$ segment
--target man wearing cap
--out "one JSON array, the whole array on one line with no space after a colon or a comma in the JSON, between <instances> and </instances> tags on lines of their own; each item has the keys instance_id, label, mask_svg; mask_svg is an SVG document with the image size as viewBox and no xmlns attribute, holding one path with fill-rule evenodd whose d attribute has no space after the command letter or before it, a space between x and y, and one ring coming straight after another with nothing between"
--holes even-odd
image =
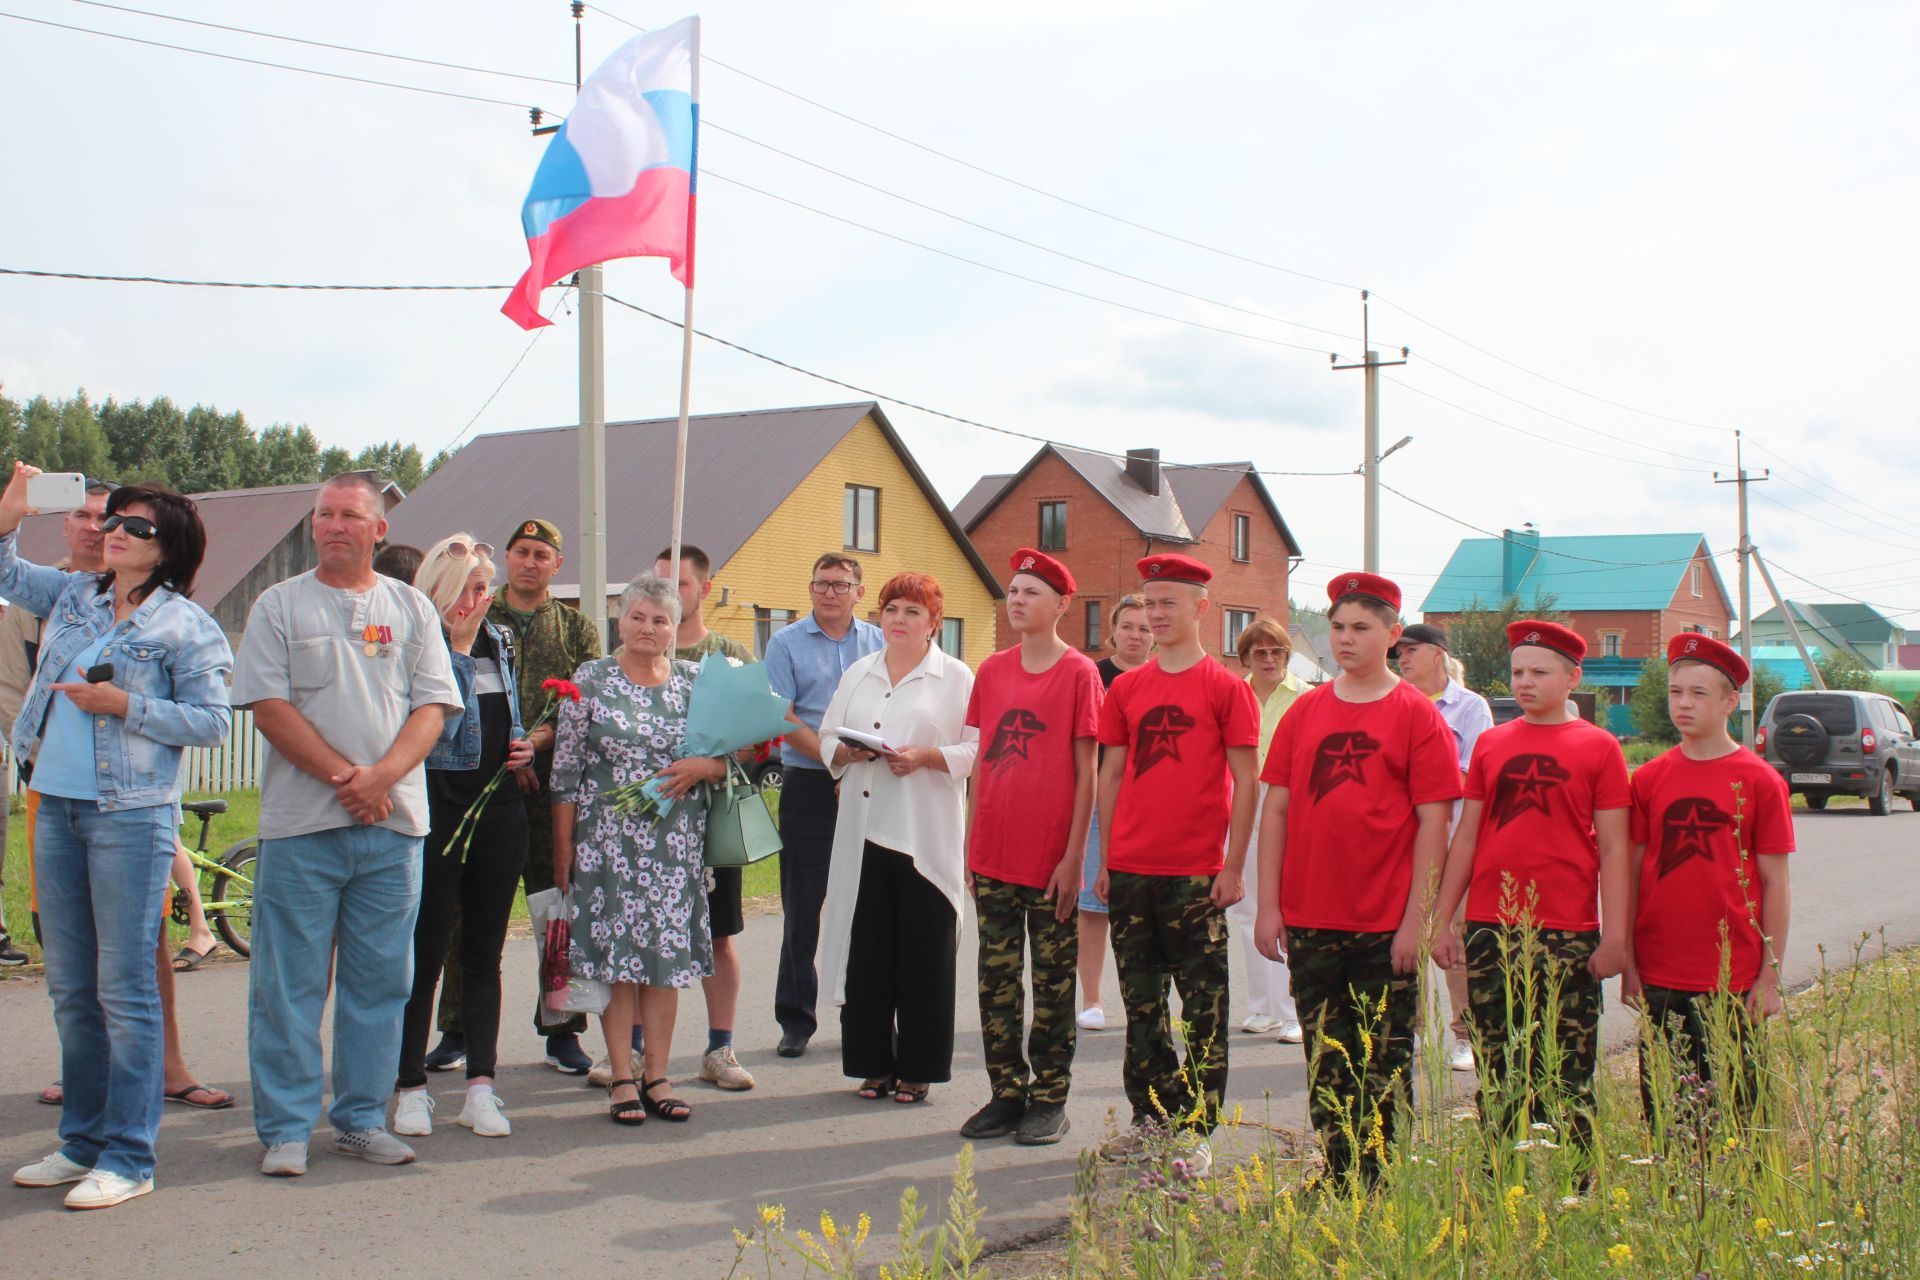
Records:
<instances>
[{"instance_id":1,"label":"man wearing cap","mask_svg":"<svg viewBox=\"0 0 1920 1280\"><path fill-rule=\"evenodd\" d=\"M1199 629L1209 606L1210 567L1185 555L1166 553L1139 559L1147 618L1156 642L1156 656L1117 678L1103 703L1098 737L1107 750L1100 767L1099 804L1105 859L1094 893L1109 903L1112 945L1127 1018L1123 1075L1134 1127L1105 1148L1110 1158L1131 1159L1143 1155L1152 1126L1165 1122L1179 1130L1174 1141L1196 1176L1211 1165L1210 1133L1219 1124L1228 1068L1227 1020L1229 948L1225 910L1244 893L1244 861L1254 818L1259 711L1250 686L1204 652ZM1187 1063L1177 1058L1168 1007L1169 982L1178 986L1186 1028Z\"/></svg>"},{"instance_id":2,"label":"man wearing cap","mask_svg":"<svg viewBox=\"0 0 1920 1280\"><path fill-rule=\"evenodd\" d=\"M1376 1182L1410 1090L1420 957L1446 848L1448 822L1462 782L1452 734L1431 700L1387 668L1387 654L1402 635L1399 586L1378 574L1356 572L1337 576L1328 586L1330 644L1341 674L1300 697L1279 723L1261 775L1269 787L1261 815L1258 880L1263 888L1255 944L1270 959L1288 959L1310 1072L1309 1108L1332 1178Z\"/></svg>"},{"instance_id":3,"label":"man wearing cap","mask_svg":"<svg viewBox=\"0 0 1920 1280\"><path fill-rule=\"evenodd\" d=\"M1068 567L1037 549L1021 548L1011 556L1005 611L1020 643L986 658L975 677L965 722L979 730L981 747L974 774L974 807L968 846L968 872L979 921L978 980L984 1056L991 1089L990 1101L962 1126L961 1135L974 1141L1014 1134L1021 1145L1051 1145L1067 1133L1066 1103L1076 1039L1075 980L1078 956L1076 906L1095 791L1095 740L1103 686L1094 662L1062 640L1057 629L1076 587ZM1021 1047L1025 998L1022 979L1030 947L1033 1018L1024 1058Z\"/></svg>"},{"instance_id":4,"label":"man wearing cap","mask_svg":"<svg viewBox=\"0 0 1920 1280\"><path fill-rule=\"evenodd\" d=\"M1755 1021L1781 1011L1780 964L1785 954L1790 912L1788 857L1796 845L1788 789L1773 768L1734 741L1727 728L1751 671L1736 651L1704 634L1681 633L1669 641L1669 715L1681 736L1680 744L1634 771L1631 782L1630 836L1638 865L1631 962L1623 979L1623 999L1642 1004L1657 1041L1680 1058L1667 1077L1692 1073L1710 1079L1715 1048L1737 1060L1736 1079L1722 1082L1717 1096L1737 1117L1751 1114L1758 1085ZM1650 1121L1672 1113L1673 1103L1653 1097L1648 1049L1642 1041L1641 1094ZM1734 1026L1732 1040L1713 1029Z\"/></svg>"},{"instance_id":5,"label":"man wearing cap","mask_svg":"<svg viewBox=\"0 0 1920 1280\"><path fill-rule=\"evenodd\" d=\"M514 645L521 707L527 724L544 717L554 696L540 686L547 679L570 679L581 665L602 656L604 624L552 597L548 588L564 564L562 533L555 524L540 517L519 521L504 547L506 580L489 611L489 620L510 632ZM515 775L527 802L529 825L528 857L523 877L525 891L530 894L554 887L550 808L547 788L555 739L555 723L550 719L528 735L537 751L533 764ZM584 1075L593 1064L577 1037L587 1029L585 1015L575 1015L559 1028L541 1023L536 992L535 1030L546 1037L546 1062L564 1074Z\"/></svg>"},{"instance_id":6,"label":"man wearing cap","mask_svg":"<svg viewBox=\"0 0 1920 1280\"><path fill-rule=\"evenodd\" d=\"M1627 768L1618 742L1610 733L1568 711L1568 693L1581 682L1586 643L1575 631L1553 622L1520 619L1508 627L1511 690L1523 717L1482 734L1466 778L1464 807L1450 850L1434 918L1448 922L1464 902L1465 947L1451 928L1437 930L1434 960L1468 979L1472 1018L1486 1064L1478 1103L1496 1153L1510 1152L1528 1123L1548 1123L1590 1159L1602 983L1626 966L1631 935Z\"/></svg>"},{"instance_id":7,"label":"man wearing cap","mask_svg":"<svg viewBox=\"0 0 1920 1280\"><path fill-rule=\"evenodd\" d=\"M1419 623L1406 626L1389 656L1397 660L1401 677L1432 700L1452 732L1463 781L1480 734L1493 727L1493 716L1487 700L1452 678L1447 667L1451 649L1446 632L1433 624ZM1468 1033L1469 993L1464 968L1443 970L1452 1013L1449 1029L1448 1063L1455 1071L1470 1072L1476 1067ZM1456 829L1461 817L1461 804L1455 802L1451 820Z\"/></svg>"}]
</instances>

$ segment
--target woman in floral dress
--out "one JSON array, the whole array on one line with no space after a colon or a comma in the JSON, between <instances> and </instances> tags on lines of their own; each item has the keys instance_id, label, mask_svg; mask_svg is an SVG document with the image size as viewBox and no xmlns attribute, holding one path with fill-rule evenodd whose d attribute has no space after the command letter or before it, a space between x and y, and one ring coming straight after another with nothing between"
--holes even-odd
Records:
<instances>
[{"instance_id":1,"label":"woman in floral dress","mask_svg":"<svg viewBox=\"0 0 1920 1280\"><path fill-rule=\"evenodd\" d=\"M672 583L645 573L630 583L621 597L620 654L581 665L574 677L582 697L561 707L552 774L554 874L557 888L572 888L570 972L611 984L611 997L601 1020L613 1077L609 1092L611 1118L619 1124L640 1124L648 1114L679 1122L691 1117L688 1105L671 1095L667 1072L679 991L713 973L704 858L705 809L695 788L724 778L722 760L679 757L696 669L694 664L671 659L680 603ZM617 788L658 777L672 806L667 815L618 808L608 797ZM635 1080L632 1044L636 1017L644 1034L643 1071Z\"/></svg>"}]
</instances>

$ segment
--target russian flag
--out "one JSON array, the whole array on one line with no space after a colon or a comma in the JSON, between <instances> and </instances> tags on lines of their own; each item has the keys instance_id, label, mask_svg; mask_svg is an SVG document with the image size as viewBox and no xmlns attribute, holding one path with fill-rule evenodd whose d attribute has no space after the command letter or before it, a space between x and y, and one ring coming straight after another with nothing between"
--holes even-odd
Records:
<instances>
[{"instance_id":1,"label":"russian flag","mask_svg":"<svg viewBox=\"0 0 1920 1280\"><path fill-rule=\"evenodd\" d=\"M571 114L554 135L535 175L521 213L531 261L501 311L526 330L549 324L539 311L541 289L584 267L621 257L658 256L669 259L673 276L690 289L693 281L698 118L699 18L694 15L625 43L582 84Z\"/></svg>"}]
</instances>

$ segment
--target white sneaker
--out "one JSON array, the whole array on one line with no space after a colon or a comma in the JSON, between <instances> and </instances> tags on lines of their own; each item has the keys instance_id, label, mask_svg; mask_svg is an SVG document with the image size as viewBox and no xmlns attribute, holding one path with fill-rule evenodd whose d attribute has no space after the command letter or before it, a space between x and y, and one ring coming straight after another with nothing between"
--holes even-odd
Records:
<instances>
[{"instance_id":1,"label":"white sneaker","mask_svg":"<svg viewBox=\"0 0 1920 1280\"><path fill-rule=\"evenodd\" d=\"M39 1161L22 1167L13 1174L13 1182L20 1187L41 1188L80 1182L89 1176L93 1170L68 1159L63 1154L56 1152Z\"/></svg>"},{"instance_id":2,"label":"white sneaker","mask_svg":"<svg viewBox=\"0 0 1920 1280\"><path fill-rule=\"evenodd\" d=\"M1276 1038L1281 1042L1292 1044L1303 1044L1304 1037L1303 1028L1297 1020L1287 1020L1280 1025Z\"/></svg>"},{"instance_id":3,"label":"white sneaker","mask_svg":"<svg viewBox=\"0 0 1920 1280\"><path fill-rule=\"evenodd\" d=\"M1448 1064L1451 1069L1458 1072L1473 1072L1475 1068L1475 1058L1471 1047L1466 1041L1456 1040L1451 1043L1448 1052Z\"/></svg>"},{"instance_id":4,"label":"white sneaker","mask_svg":"<svg viewBox=\"0 0 1920 1280\"><path fill-rule=\"evenodd\" d=\"M265 1176L282 1177L303 1176L307 1171L308 1145L305 1141L287 1141L269 1145L261 1158L260 1170Z\"/></svg>"},{"instance_id":5,"label":"white sneaker","mask_svg":"<svg viewBox=\"0 0 1920 1280\"><path fill-rule=\"evenodd\" d=\"M753 1089L755 1082L754 1077L738 1062L731 1045L715 1049L704 1055L700 1075L702 1081L715 1084L721 1089L735 1091Z\"/></svg>"},{"instance_id":6,"label":"white sneaker","mask_svg":"<svg viewBox=\"0 0 1920 1280\"><path fill-rule=\"evenodd\" d=\"M1105 1028L1106 1024L1103 1011L1100 1006L1094 1005L1083 1009L1076 1018L1077 1026L1082 1029L1093 1030L1100 1030Z\"/></svg>"},{"instance_id":7,"label":"white sneaker","mask_svg":"<svg viewBox=\"0 0 1920 1280\"><path fill-rule=\"evenodd\" d=\"M610 1061L603 1061L594 1065L587 1074L587 1080L590 1085L604 1089L610 1087L613 1077L613 1071Z\"/></svg>"},{"instance_id":8,"label":"white sneaker","mask_svg":"<svg viewBox=\"0 0 1920 1280\"><path fill-rule=\"evenodd\" d=\"M393 1166L414 1162L417 1153L386 1130L375 1128L343 1134L336 1134L331 1143L331 1148L335 1153L360 1159L370 1163Z\"/></svg>"},{"instance_id":9,"label":"white sneaker","mask_svg":"<svg viewBox=\"0 0 1920 1280\"><path fill-rule=\"evenodd\" d=\"M1187 1178L1203 1178L1210 1170L1213 1162L1213 1155L1210 1143L1207 1139L1192 1131L1185 1131L1176 1138L1174 1145L1175 1157L1183 1161Z\"/></svg>"},{"instance_id":10,"label":"white sneaker","mask_svg":"<svg viewBox=\"0 0 1920 1280\"><path fill-rule=\"evenodd\" d=\"M1282 1024L1281 1020L1267 1015L1251 1014L1241 1024L1241 1031L1256 1034L1265 1034L1279 1028Z\"/></svg>"},{"instance_id":11,"label":"white sneaker","mask_svg":"<svg viewBox=\"0 0 1920 1280\"><path fill-rule=\"evenodd\" d=\"M64 1202L67 1208L78 1210L107 1208L118 1205L130 1199L150 1193L155 1186L152 1178L139 1182L107 1171L93 1170L66 1195Z\"/></svg>"},{"instance_id":12,"label":"white sneaker","mask_svg":"<svg viewBox=\"0 0 1920 1280\"><path fill-rule=\"evenodd\" d=\"M491 1088L470 1090L462 1110L457 1118L457 1123L472 1130L476 1135L484 1137L503 1137L511 1135L511 1126L504 1113L504 1104Z\"/></svg>"},{"instance_id":13,"label":"white sneaker","mask_svg":"<svg viewBox=\"0 0 1920 1280\"><path fill-rule=\"evenodd\" d=\"M402 1090L397 1093L392 1128L393 1133L408 1136L429 1136L433 1133L432 1116L437 1104L426 1089Z\"/></svg>"}]
</instances>

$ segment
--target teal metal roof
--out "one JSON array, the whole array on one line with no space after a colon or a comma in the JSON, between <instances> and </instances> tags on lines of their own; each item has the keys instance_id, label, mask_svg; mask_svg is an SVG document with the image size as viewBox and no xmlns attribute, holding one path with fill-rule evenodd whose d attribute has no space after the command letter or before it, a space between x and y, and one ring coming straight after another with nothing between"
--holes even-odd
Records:
<instances>
[{"instance_id":1,"label":"teal metal roof","mask_svg":"<svg viewBox=\"0 0 1920 1280\"><path fill-rule=\"evenodd\" d=\"M1495 606L1513 593L1530 606L1544 593L1554 596L1554 607L1567 611L1624 610L1658 610L1666 608L1681 586L1688 564L1705 546L1704 534L1696 532L1552 537L1510 532L1510 539L1482 538L1462 540L1420 607L1424 613L1453 613L1472 607L1476 599L1482 606ZM1730 598L1710 556L1706 562L1723 599Z\"/></svg>"}]
</instances>

